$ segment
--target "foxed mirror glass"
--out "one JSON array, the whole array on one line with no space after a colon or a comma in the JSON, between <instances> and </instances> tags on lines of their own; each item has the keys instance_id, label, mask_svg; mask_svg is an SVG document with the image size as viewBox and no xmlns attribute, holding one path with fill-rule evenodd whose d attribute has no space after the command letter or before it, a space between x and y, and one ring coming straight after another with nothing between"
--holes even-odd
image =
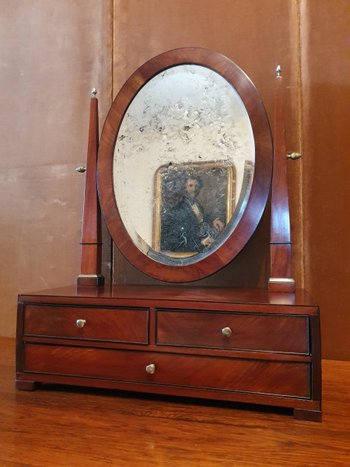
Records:
<instances>
[{"instance_id":1,"label":"foxed mirror glass","mask_svg":"<svg viewBox=\"0 0 350 467\"><path fill-rule=\"evenodd\" d=\"M99 189L101 204L111 234L118 247L132 263L151 276L168 281L194 280L215 272L236 256L248 240L260 219L268 194L272 163L272 145L268 121L261 100L250 80L235 64L222 55L202 49L178 49L163 54L147 62L131 76L115 99L102 132L99 156Z\"/></svg>"},{"instance_id":2,"label":"foxed mirror glass","mask_svg":"<svg viewBox=\"0 0 350 467\"><path fill-rule=\"evenodd\" d=\"M248 114L240 97L232 85L216 72L203 66L193 65L178 65L161 72L146 83L130 104L120 126L115 147L113 170L115 195L118 209L124 225L135 245L144 253L150 255L160 262L180 264L192 263L209 254L228 237L239 220L249 195L255 160L255 147L252 129Z\"/></svg>"}]
</instances>

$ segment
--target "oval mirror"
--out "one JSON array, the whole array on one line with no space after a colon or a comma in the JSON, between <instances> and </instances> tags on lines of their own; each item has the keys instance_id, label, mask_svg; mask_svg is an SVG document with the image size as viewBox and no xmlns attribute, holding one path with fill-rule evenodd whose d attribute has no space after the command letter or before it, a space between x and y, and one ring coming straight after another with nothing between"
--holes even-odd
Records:
<instances>
[{"instance_id":1,"label":"oval mirror","mask_svg":"<svg viewBox=\"0 0 350 467\"><path fill-rule=\"evenodd\" d=\"M145 273L161 280L178 282L195 280L213 273L228 263L239 253L254 231L261 217L268 196L272 164L272 142L266 113L254 86L244 73L232 62L221 55L202 49L177 49L154 58L138 69L125 84L113 103L103 130L100 143L98 173L100 201L112 238L129 261Z\"/></svg>"}]
</instances>

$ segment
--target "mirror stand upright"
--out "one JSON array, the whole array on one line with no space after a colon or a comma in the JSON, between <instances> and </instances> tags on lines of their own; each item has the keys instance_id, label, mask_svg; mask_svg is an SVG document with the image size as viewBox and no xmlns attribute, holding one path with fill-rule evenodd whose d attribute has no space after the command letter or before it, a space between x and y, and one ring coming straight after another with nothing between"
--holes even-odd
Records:
<instances>
[{"instance_id":1,"label":"mirror stand upright","mask_svg":"<svg viewBox=\"0 0 350 467\"><path fill-rule=\"evenodd\" d=\"M30 391L39 384L54 383L285 407L293 410L295 418L321 421L321 370L319 309L303 289L296 289L291 273L291 251L282 100L282 76L277 72L273 143L265 109L251 81L235 64L220 54L200 48L183 48L164 53L141 66L127 81L113 103L102 132L98 150L98 118L96 95L91 97L89 138L83 223L81 272L76 285L18 296L16 388ZM270 278L266 288L204 287L187 285L217 272L232 261L244 247L256 229L266 205L272 180L271 207ZM105 285L101 270L101 220L99 202L113 242L131 264L157 281L159 285Z\"/></svg>"}]
</instances>

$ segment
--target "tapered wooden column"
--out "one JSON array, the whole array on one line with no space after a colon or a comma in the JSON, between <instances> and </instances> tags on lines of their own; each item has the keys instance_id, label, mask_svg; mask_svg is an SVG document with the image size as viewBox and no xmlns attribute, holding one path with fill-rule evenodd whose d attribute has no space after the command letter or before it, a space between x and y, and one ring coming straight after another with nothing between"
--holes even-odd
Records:
<instances>
[{"instance_id":1,"label":"tapered wooden column","mask_svg":"<svg viewBox=\"0 0 350 467\"><path fill-rule=\"evenodd\" d=\"M274 292L287 292L291 293L295 291L295 282L291 274L291 247L290 224L287 177L287 161L283 107L283 79L279 65L276 70L275 104L274 113L274 167L272 183L271 202L271 221L270 244L270 276L268 286L269 291Z\"/></svg>"},{"instance_id":2,"label":"tapered wooden column","mask_svg":"<svg viewBox=\"0 0 350 467\"><path fill-rule=\"evenodd\" d=\"M104 284L104 278L101 273L101 255L102 251L101 226L101 215L97 191L96 175L99 134L98 115L98 101L96 97L96 91L94 88L91 93L89 131L86 168L85 192L82 227L82 232L81 243L82 247L81 254L81 272L77 280L77 286L96 286Z\"/></svg>"}]
</instances>

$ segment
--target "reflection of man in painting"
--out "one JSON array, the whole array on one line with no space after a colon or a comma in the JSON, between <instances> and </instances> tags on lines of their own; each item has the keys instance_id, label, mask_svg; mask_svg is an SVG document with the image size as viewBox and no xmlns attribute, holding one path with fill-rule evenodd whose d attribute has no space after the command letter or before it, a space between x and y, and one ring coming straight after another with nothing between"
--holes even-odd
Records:
<instances>
[{"instance_id":1,"label":"reflection of man in painting","mask_svg":"<svg viewBox=\"0 0 350 467\"><path fill-rule=\"evenodd\" d=\"M200 190L203 184L200 177L190 175L186 179L182 198L175 207L164 214L162 219L161 238L161 250L165 251L182 252L200 252L205 248L210 246L218 235L225 227L224 222L217 218L213 219L207 214L197 199Z\"/></svg>"}]
</instances>

